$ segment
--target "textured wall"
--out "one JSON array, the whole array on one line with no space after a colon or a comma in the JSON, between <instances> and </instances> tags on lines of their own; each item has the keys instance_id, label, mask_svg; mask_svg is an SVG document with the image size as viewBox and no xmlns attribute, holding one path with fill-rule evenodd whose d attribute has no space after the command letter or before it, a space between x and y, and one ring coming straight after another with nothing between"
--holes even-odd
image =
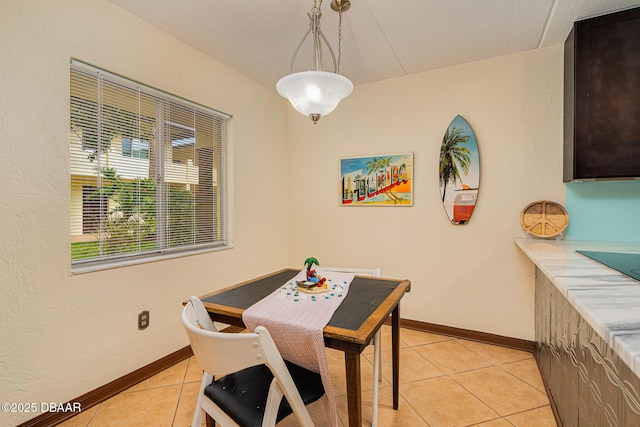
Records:
<instances>
[{"instance_id":1,"label":"textured wall","mask_svg":"<svg viewBox=\"0 0 640 427\"><path fill-rule=\"evenodd\" d=\"M103 0L6 0L0 3L0 246L0 394L4 400L20 402L65 401L81 395L186 345L186 338L179 322L180 301L188 297L287 265L301 266L304 258L313 254L325 265L381 267L384 276L411 278L414 287L403 303L402 317L528 339L533 339L533 286L530 261L514 246L513 237L523 235L518 219L522 207L537 199L564 200L564 186L561 181L562 49L558 47L507 56L358 87L351 96L316 126L297 114L270 88L264 88ZM231 130L233 165L233 250L80 275L70 275L69 222L70 197L68 147L69 60L72 56L233 115ZM338 157L408 151L414 152L415 204L412 208L339 208ZM440 143L446 126L457 113L467 118L478 138L482 162L480 199L470 224L451 226L442 207L438 185L437 164ZM135 327L138 311L151 310L151 326L141 333ZM0 424L14 425L30 415L8 416L0 413Z\"/></svg>"},{"instance_id":2,"label":"textured wall","mask_svg":"<svg viewBox=\"0 0 640 427\"><path fill-rule=\"evenodd\" d=\"M401 313L406 318L526 339L533 339L533 292L532 267L513 242L513 238L524 235L519 220L520 213L527 204L542 199L565 203L565 187L562 181L562 45L550 48L511 55L360 86L330 114L315 125L291 109L290 123L291 147L294 161L291 166L291 198L299 213L291 218L291 265L300 265L306 256L314 255L325 265L380 267L383 276L410 278L413 290L403 300ZM414 207L339 207L340 186L338 166L340 157L414 152ZM481 166L478 202L470 222L465 225L451 226L442 206L438 180L439 149L445 129L458 113L469 122L477 137Z\"/></svg>"},{"instance_id":3,"label":"textured wall","mask_svg":"<svg viewBox=\"0 0 640 427\"><path fill-rule=\"evenodd\" d=\"M48 0L0 1L0 217L0 394L3 402L65 402L135 370L188 344L179 319L182 301L193 294L199 294L286 266L289 241L286 216L289 198L281 189L287 187L286 104L275 92L257 84L148 25L105 0L77 1ZM69 64L71 56L233 115L231 130L233 162L234 249L76 276L70 274L69 93ZM35 414L0 414L0 425L15 425ZM136 327L137 314L144 309L150 309L150 328L139 332Z\"/></svg>"}]
</instances>

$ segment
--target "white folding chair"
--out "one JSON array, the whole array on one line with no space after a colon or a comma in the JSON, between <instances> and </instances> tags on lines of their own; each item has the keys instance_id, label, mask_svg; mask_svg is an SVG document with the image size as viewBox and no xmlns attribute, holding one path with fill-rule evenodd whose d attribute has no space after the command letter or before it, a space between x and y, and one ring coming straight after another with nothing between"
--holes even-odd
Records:
<instances>
[{"instance_id":1,"label":"white folding chair","mask_svg":"<svg viewBox=\"0 0 640 427\"><path fill-rule=\"evenodd\" d=\"M228 333L218 332L198 297L191 297L182 312L182 321L196 359L204 371L197 403L191 427L201 427L204 411L223 427L273 426L293 412L302 426L310 427L314 425L306 408L307 404L317 401L325 394L320 374L283 360L268 331L262 326L257 327L255 333Z\"/></svg>"},{"instance_id":2,"label":"white folding chair","mask_svg":"<svg viewBox=\"0 0 640 427\"><path fill-rule=\"evenodd\" d=\"M378 383L382 381L382 365L381 361L382 353L381 330L379 329L373 337L374 353L374 374L373 385L372 408L372 427L377 427L378 409ZM372 269L337 267L322 267L318 266L314 269L320 274L324 271L329 271L349 273L354 273L355 275L371 277L380 277L381 273L379 268Z\"/></svg>"}]
</instances>

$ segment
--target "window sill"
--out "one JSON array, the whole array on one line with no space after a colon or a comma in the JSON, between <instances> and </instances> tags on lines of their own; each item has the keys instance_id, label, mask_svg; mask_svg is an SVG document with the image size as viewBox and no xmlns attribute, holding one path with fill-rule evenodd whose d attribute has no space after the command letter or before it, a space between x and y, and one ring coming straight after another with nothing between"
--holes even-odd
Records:
<instances>
[{"instance_id":1,"label":"window sill","mask_svg":"<svg viewBox=\"0 0 640 427\"><path fill-rule=\"evenodd\" d=\"M158 254L143 255L135 258L101 261L84 265L75 266L71 266L71 275L88 273L142 264L161 261L212 252L233 249L233 244L229 243L223 246L204 248Z\"/></svg>"}]
</instances>

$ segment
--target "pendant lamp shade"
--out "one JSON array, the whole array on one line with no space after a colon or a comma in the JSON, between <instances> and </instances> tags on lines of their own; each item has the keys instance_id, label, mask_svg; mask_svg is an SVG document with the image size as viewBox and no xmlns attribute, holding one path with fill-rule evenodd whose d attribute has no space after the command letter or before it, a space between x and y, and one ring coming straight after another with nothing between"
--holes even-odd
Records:
<instances>
[{"instance_id":1,"label":"pendant lamp shade","mask_svg":"<svg viewBox=\"0 0 640 427\"><path fill-rule=\"evenodd\" d=\"M276 86L277 92L282 96L288 99L296 110L302 114L310 117L315 123L320 117L328 114L333 111L340 101L352 93L353 87L352 82L347 78L337 73L321 71L305 71L291 74L286 76L279 80Z\"/></svg>"}]
</instances>

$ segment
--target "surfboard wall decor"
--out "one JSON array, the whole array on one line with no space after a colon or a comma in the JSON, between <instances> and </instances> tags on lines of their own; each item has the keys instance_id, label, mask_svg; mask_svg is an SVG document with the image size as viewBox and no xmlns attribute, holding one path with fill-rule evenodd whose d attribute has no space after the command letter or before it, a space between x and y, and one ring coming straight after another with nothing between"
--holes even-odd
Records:
<instances>
[{"instance_id":1,"label":"surfboard wall decor","mask_svg":"<svg viewBox=\"0 0 640 427\"><path fill-rule=\"evenodd\" d=\"M475 135L468 122L458 114L449 125L444 135L440 151L439 164L439 179L441 198L445 211L452 224L459 225L468 223L473 213L477 201L480 176L480 163L478 147Z\"/></svg>"}]
</instances>

